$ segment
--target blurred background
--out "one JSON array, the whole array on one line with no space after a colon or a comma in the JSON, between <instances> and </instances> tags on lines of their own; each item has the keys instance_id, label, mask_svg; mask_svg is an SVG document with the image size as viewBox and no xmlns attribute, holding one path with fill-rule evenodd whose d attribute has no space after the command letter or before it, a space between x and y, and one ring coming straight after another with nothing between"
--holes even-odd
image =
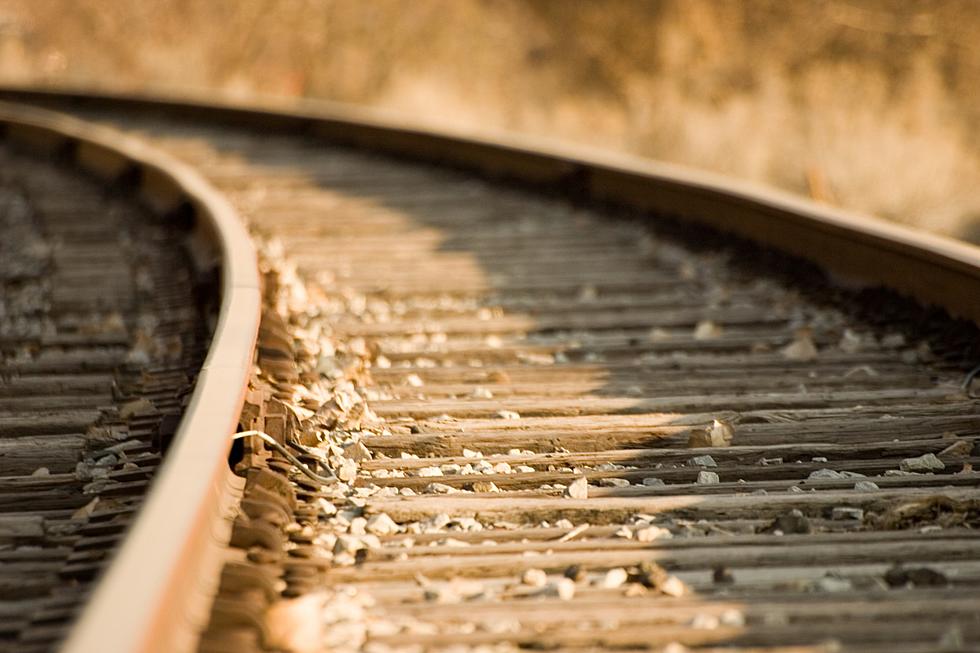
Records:
<instances>
[{"instance_id":1,"label":"blurred background","mask_svg":"<svg viewBox=\"0 0 980 653\"><path fill-rule=\"evenodd\" d=\"M980 4L975 0L417 0L0 0L0 83L62 85L175 92L216 92L236 98L279 96L325 99L393 110L436 125L504 129L616 149L760 182L822 201L980 243Z\"/></svg>"}]
</instances>

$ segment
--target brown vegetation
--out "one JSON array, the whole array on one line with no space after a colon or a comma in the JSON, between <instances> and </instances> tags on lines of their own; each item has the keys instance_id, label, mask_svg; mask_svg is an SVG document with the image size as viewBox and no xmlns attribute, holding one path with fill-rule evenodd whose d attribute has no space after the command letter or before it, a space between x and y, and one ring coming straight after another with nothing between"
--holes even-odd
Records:
<instances>
[{"instance_id":1,"label":"brown vegetation","mask_svg":"<svg viewBox=\"0 0 980 653\"><path fill-rule=\"evenodd\" d=\"M435 123L510 129L620 149L767 183L840 205L980 242L980 103L973 88L980 68L980 48L971 36L980 32L980 14L971 0L801 0L602 0L441 0L352 2L341 0L0 0L0 80L184 90L216 89L234 95L299 95L364 104L406 112Z\"/></svg>"}]
</instances>

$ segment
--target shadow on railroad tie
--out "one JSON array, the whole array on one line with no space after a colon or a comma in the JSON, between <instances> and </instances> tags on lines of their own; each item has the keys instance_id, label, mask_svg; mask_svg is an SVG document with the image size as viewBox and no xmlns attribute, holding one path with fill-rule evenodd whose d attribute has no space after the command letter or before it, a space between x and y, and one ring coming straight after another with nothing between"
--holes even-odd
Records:
<instances>
[{"instance_id":1,"label":"shadow on railroad tie","mask_svg":"<svg viewBox=\"0 0 980 653\"><path fill-rule=\"evenodd\" d=\"M703 469L683 463L699 453L715 456L725 492L740 479L766 490L804 477L812 468L776 471L756 464L769 446L795 446L784 454L807 459L820 456L820 446L866 443L868 457L853 471L876 471L872 443L891 439L892 426L880 420L920 392L940 391L980 359L980 338L974 326L956 323L880 291L847 291L834 287L814 268L708 230L615 209L577 205L557 196L486 182L455 171L419 165L349 149L307 144L297 152L293 138L271 134L250 141L231 128L219 142L224 153L251 169L240 178L243 202L255 229L278 233L299 269L326 288L345 285L360 293L360 324L339 325L376 343L394 365L374 373L398 400L425 393L433 408L412 408L428 418L453 413L458 399L466 399L466 416L486 439L472 443L483 451L503 451L519 445L541 450L618 451L614 462L639 466L632 481L645 474L704 493L716 489L692 485ZM969 429L974 414L956 401L928 407L950 433ZM716 420L736 433L731 447L711 447L710 431ZM607 488L610 493L666 493L680 488ZM920 340L928 345L931 368L917 367ZM911 425L908 436L927 437L928 425ZM524 418L519 422L498 418L501 410ZM299 197L304 211L283 209ZM189 144L200 132L187 126ZM423 387L405 382L415 375Z\"/></svg>"},{"instance_id":2,"label":"shadow on railroad tie","mask_svg":"<svg viewBox=\"0 0 980 653\"><path fill-rule=\"evenodd\" d=\"M600 207L585 207L515 187L500 187L456 172L406 163L346 149L307 145L297 154L294 141L273 135L254 140L231 137L220 142L227 161L211 171L220 180L239 173L240 201L257 231L277 234L305 277L318 283L330 299L359 314L355 321L336 313L335 329L373 342L392 365L372 370L384 393L372 406L384 416L414 415L410 440L422 454L455 455L463 447L497 454L516 448L557 455L558 466L589 467L589 496L609 499L600 513L585 503L575 517L601 526L613 511L650 513L676 531L730 537L731 546L700 550L657 541L645 545L608 536L608 550L574 553L606 565L656 559L713 602L671 606L714 625L688 644L765 644L766 638L810 644L821 642L825 627L771 620L793 610L756 599L729 600L727 571L733 571L740 591L782 583L815 593L807 600L818 613L823 602L856 609L878 590L849 578L824 577L808 557L831 549L775 547L765 538L792 507L815 519L813 494L789 492L796 485L852 490L854 479L809 480L809 475L827 467L875 477L898 463L885 455L897 437L909 441L901 456L943 449L934 421L946 432L976 438L976 405L959 399L914 406L911 398L959 375L980 341L974 328L950 323L879 292L850 293L832 288L811 268L711 233ZM619 627L616 643L651 643L648 624ZM924 368L907 352L922 352L918 338L930 344L931 367ZM662 615L662 604L641 603L636 620ZM549 483L569 483L577 474L557 470ZM861 638L856 626L838 625L845 639ZM905 417L899 434L885 415ZM236 161L249 167L247 175L227 168ZM977 484L972 474L945 482ZM848 454L828 464L827 451ZM732 610L756 625L748 631ZM806 538L800 526L786 537Z\"/></svg>"}]
</instances>

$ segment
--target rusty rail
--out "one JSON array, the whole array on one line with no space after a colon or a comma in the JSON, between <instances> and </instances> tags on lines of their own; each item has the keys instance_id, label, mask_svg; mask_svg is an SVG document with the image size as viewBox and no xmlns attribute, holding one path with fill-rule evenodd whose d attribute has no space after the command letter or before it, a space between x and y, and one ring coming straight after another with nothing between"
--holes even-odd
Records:
<instances>
[{"instance_id":1,"label":"rusty rail","mask_svg":"<svg viewBox=\"0 0 980 653\"><path fill-rule=\"evenodd\" d=\"M346 108L257 109L202 101L0 88L0 97L63 107L115 108L130 111L159 111L314 135L332 142L449 165L563 190L583 199L604 201L710 225L817 263L833 273L863 284L880 284L980 324L980 248L799 199L786 194L637 158L500 135L479 138L443 131ZM239 485L223 462L242 401L258 321L259 291L251 244L229 204L188 168L114 132L36 110L3 108L2 116L8 135L51 149L73 140L78 164L109 179L134 166L141 170L141 190L147 200L159 206L188 201L195 207L203 249L222 261L224 302L215 339L181 430L140 519L69 640L66 650L182 650L192 647L198 626L218 568L219 546L228 534L222 514ZM147 551L154 551L154 565L146 565ZM170 516L154 522L156 513Z\"/></svg>"},{"instance_id":2,"label":"rusty rail","mask_svg":"<svg viewBox=\"0 0 980 653\"><path fill-rule=\"evenodd\" d=\"M222 304L210 350L170 449L137 520L65 644L64 651L174 651L191 649L205 620L220 569L220 553L231 532L227 515L244 483L228 469L229 435L235 431L248 382L259 319L259 282L254 249L233 208L195 172L171 158L121 134L55 113L3 104L0 108L0 122L7 138L42 152L69 152L79 167L110 182L125 174L139 174L139 197L163 213L187 202L196 217L191 251L200 270L220 268Z\"/></svg>"}]
</instances>

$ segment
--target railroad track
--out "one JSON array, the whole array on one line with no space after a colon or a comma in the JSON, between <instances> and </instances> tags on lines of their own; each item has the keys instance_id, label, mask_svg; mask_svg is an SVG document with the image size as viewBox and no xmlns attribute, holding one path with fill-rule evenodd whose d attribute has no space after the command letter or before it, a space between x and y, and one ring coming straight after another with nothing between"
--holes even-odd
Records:
<instances>
[{"instance_id":1,"label":"railroad track","mask_svg":"<svg viewBox=\"0 0 980 653\"><path fill-rule=\"evenodd\" d=\"M494 141L470 141L360 116L304 114L110 97L8 92L15 99L41 102L126 132L196 169L235 207L258 242L264 283L257 353L238 428L267 433L280 447L243 436L232 460L246 484L200 650L439 650L453 648L840 650L922 651L970 649L980 630L977 461L980 413L965 377L980 360L980 256L975 249L755 191L638 163ZM106 636L92 604L73 651ZM118 650L169 648L134 631ZM891 290L949 310L925 309ZM893 290L855 289L855 280Z\"/></svg>"}]
</instances>

